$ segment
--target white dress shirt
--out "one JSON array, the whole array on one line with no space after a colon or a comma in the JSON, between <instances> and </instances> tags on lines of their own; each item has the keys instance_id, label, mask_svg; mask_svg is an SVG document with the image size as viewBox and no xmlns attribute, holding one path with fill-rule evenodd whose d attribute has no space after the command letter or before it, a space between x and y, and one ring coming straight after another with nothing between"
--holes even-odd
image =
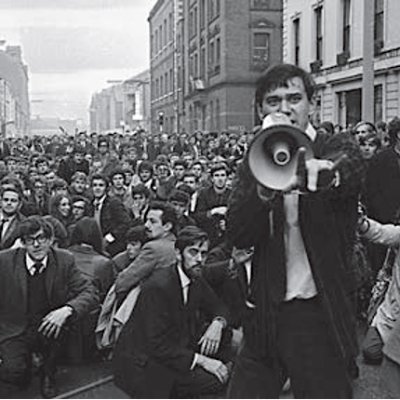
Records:
<instances>
[{"instance_id":1,"label":"white dress shirt","mask_svg":"<svg viewBox=\"0 0 400 400\"><path fill-rule=\"evenodd\" d=\"M38 272L41 273L47 268L48 255L43 260L39 261L36 261L31 258L27 252L25 257L26 263L26 267L30 275L33 276L36 272L34 266L34 265L38 263L42 263L42 266Z\"/></svg>"},{"instance_id":2,"label":"white dress shirt","mask_svg":"<svg viewBox=\"0 0 400 400\"><path fill-rule=\"evenodd\" d=\"M301 299L308 299L313 297L317 294L317 290L312 273L311 268L305 248L299 223L299 193L289 193L284 195L284 208L285 216L284 235L286 254L286 290L285 301L289 301L296 298ZM312 141L316 138L316 133L315 129L309 124L307 128L306 133Z\"/></svg>"}]
</instances>

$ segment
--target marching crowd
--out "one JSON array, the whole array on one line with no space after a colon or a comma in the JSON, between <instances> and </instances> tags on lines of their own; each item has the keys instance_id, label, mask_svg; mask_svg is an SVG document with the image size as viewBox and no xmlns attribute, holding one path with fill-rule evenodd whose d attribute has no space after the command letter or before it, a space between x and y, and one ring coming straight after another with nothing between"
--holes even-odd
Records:
<instances>
[{"instance_id":1,"label":"marching crowd","mask_svg":"<svg viewBox=\"0 0 400 400\"><path fill-rule=\"evenodd\" d=\"M356 338L346 325L354 317L367 330L361 344L364 362L381 363L390 370L391 389L400 394L400 320L397 324L400 307L400 227L396 225L400 201L400 118L376 124L363 121L345 128L324 122L314 127L297 115L297 106L312 102L306 73L280 65L279 78L268 76L258 83L256 98L261 118L273 111L285 113L314 139L316 158L325 159L325 147L332 146L332 154L345 151L348 159L325 190L311 189L305 200L257 188L246 168L246 153L260 126L249 132L152 133L141 130L127 134L116 133L101 135L95 132L9 139L0 138L0 351L0 397L8 397L28 386L35 370L40 376L42 396L48 398L58 395L55 377L56 366L61 362L80 362L113 358L114 382L132 397L190 397L223 393L229 381L228 397L276 397L288 378L296 397L352 396L340 374L357 379L358 369L352 347ZM324 328L339 342L338 353L328 354ZM311 378L302 372L301 358L310 358L316 367ZM324 363L329 364L330 384L322 377ZM328 321L320 322L321 306ZM259 379L270 386L268 390L260 386ZM309 258L296 270L304 255ZM299 353L309 347L314 353ZM279 254L284 245L287 254ZM243 378L251 370L252 377Z\"/></svg>"}]
</instances>

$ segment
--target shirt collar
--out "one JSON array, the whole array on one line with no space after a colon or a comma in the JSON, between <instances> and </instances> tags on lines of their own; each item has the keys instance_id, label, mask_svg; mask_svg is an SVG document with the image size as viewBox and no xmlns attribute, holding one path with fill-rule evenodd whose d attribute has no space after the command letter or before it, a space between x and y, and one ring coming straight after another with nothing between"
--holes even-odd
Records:
<instances>
[{"instance_id":1,"label":"shirt collar","mask_svg":"<svg viewBox=\"0 0 400 400\"><path fill-rule=\"evenodd\" d=\"M94 204L99 204L97 205L102 206L105 200L106 196L107 195L103 195L99 200L95 199L94 202Z\"/></svg>"},{"instance_id":2,"label":"shirt collar","mask_svg":"<svg viewBox=\"0 0 400 400\"><path fill-rule=\"evenodd\" d=\"M15 215L9 216L5 216L0 210L0 223L5 217L7 220L7 222L11 222L12 219L15 218Z\"/></svg>"},{"instance_id":3,"label":"shirt collar","mask_svg":"<svg viewBox=\"0 0 400 400\"><path fill-rule=\"evenodd\" d=\"M29 255L27 252L25 257L26 261L26 267L30 275L34 275L35 271L33 267L38 261L33 260ZM39 269L39 273L41 273L45 270L47 266L48 256L47 256L41 261L40 261L42 264L42 266L40 270Z\"/></svg>"},{"instance_id":4,"label":"shirt collar","mask_svg":"<svg viewBox=\"0 0 400 400\"><path fill-rule=\"evenodd\" d=\"M314 141L317 135L317 133L313 126L312 126L309 122L305 132L308 137L313 141Z\"/></svg>"},{"instance_id":5,"label":"shirt collar","mask_svg":"<svg viewBox=\"0 0 400 400\"><path fill-rule=\"evenodd\" d=\"M179 278L180 279L181 287L184 288L190 285L190 280L187 276L183 271L180 265L177 266Z\"/></svg>"}]
</instances>

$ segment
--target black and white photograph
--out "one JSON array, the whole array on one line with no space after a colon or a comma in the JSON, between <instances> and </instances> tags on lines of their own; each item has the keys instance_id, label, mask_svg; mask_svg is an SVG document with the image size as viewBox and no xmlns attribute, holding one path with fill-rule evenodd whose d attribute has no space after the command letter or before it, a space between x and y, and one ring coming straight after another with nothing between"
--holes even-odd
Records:
<instances>
[{"instance_id":1,"label":"black and white photograph","mask_svg":"<svg viewBox=\"0 0 400 400\"><path fill-rule=\"evenodd\" d=\"M400 397L400 0L0 0L0 399L333 399L392 399Z\"/></svg>"}]
</instances>

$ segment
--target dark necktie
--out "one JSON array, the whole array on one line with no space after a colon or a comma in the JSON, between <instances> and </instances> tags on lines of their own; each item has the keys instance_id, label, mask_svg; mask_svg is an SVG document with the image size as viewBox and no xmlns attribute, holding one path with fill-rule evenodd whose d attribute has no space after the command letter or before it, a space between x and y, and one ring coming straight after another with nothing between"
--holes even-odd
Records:
<instances>
[{"instance_id":1,"label":"dark necktie","mask_svg":"<svg viewBox=\"0 0 400 400\"><path fill-rule=\"evenodd\" d=\"M3 234L4 226L9 220L8 218L3 218L0 223L0 239L4 238L3 237Z\"/></svg>"},{"instance_id":2,"label":"dark necktie","mask_svg":"<svg viewBox=\"0 0 400 400\"><path fill-rule=\"evenodd\" d=\"M33 270L33 274L34 276L39 274L43 266L44 265L40 262L35 262L37 263L33 264L32 268Z\"/></svg>"}]
</instances>

